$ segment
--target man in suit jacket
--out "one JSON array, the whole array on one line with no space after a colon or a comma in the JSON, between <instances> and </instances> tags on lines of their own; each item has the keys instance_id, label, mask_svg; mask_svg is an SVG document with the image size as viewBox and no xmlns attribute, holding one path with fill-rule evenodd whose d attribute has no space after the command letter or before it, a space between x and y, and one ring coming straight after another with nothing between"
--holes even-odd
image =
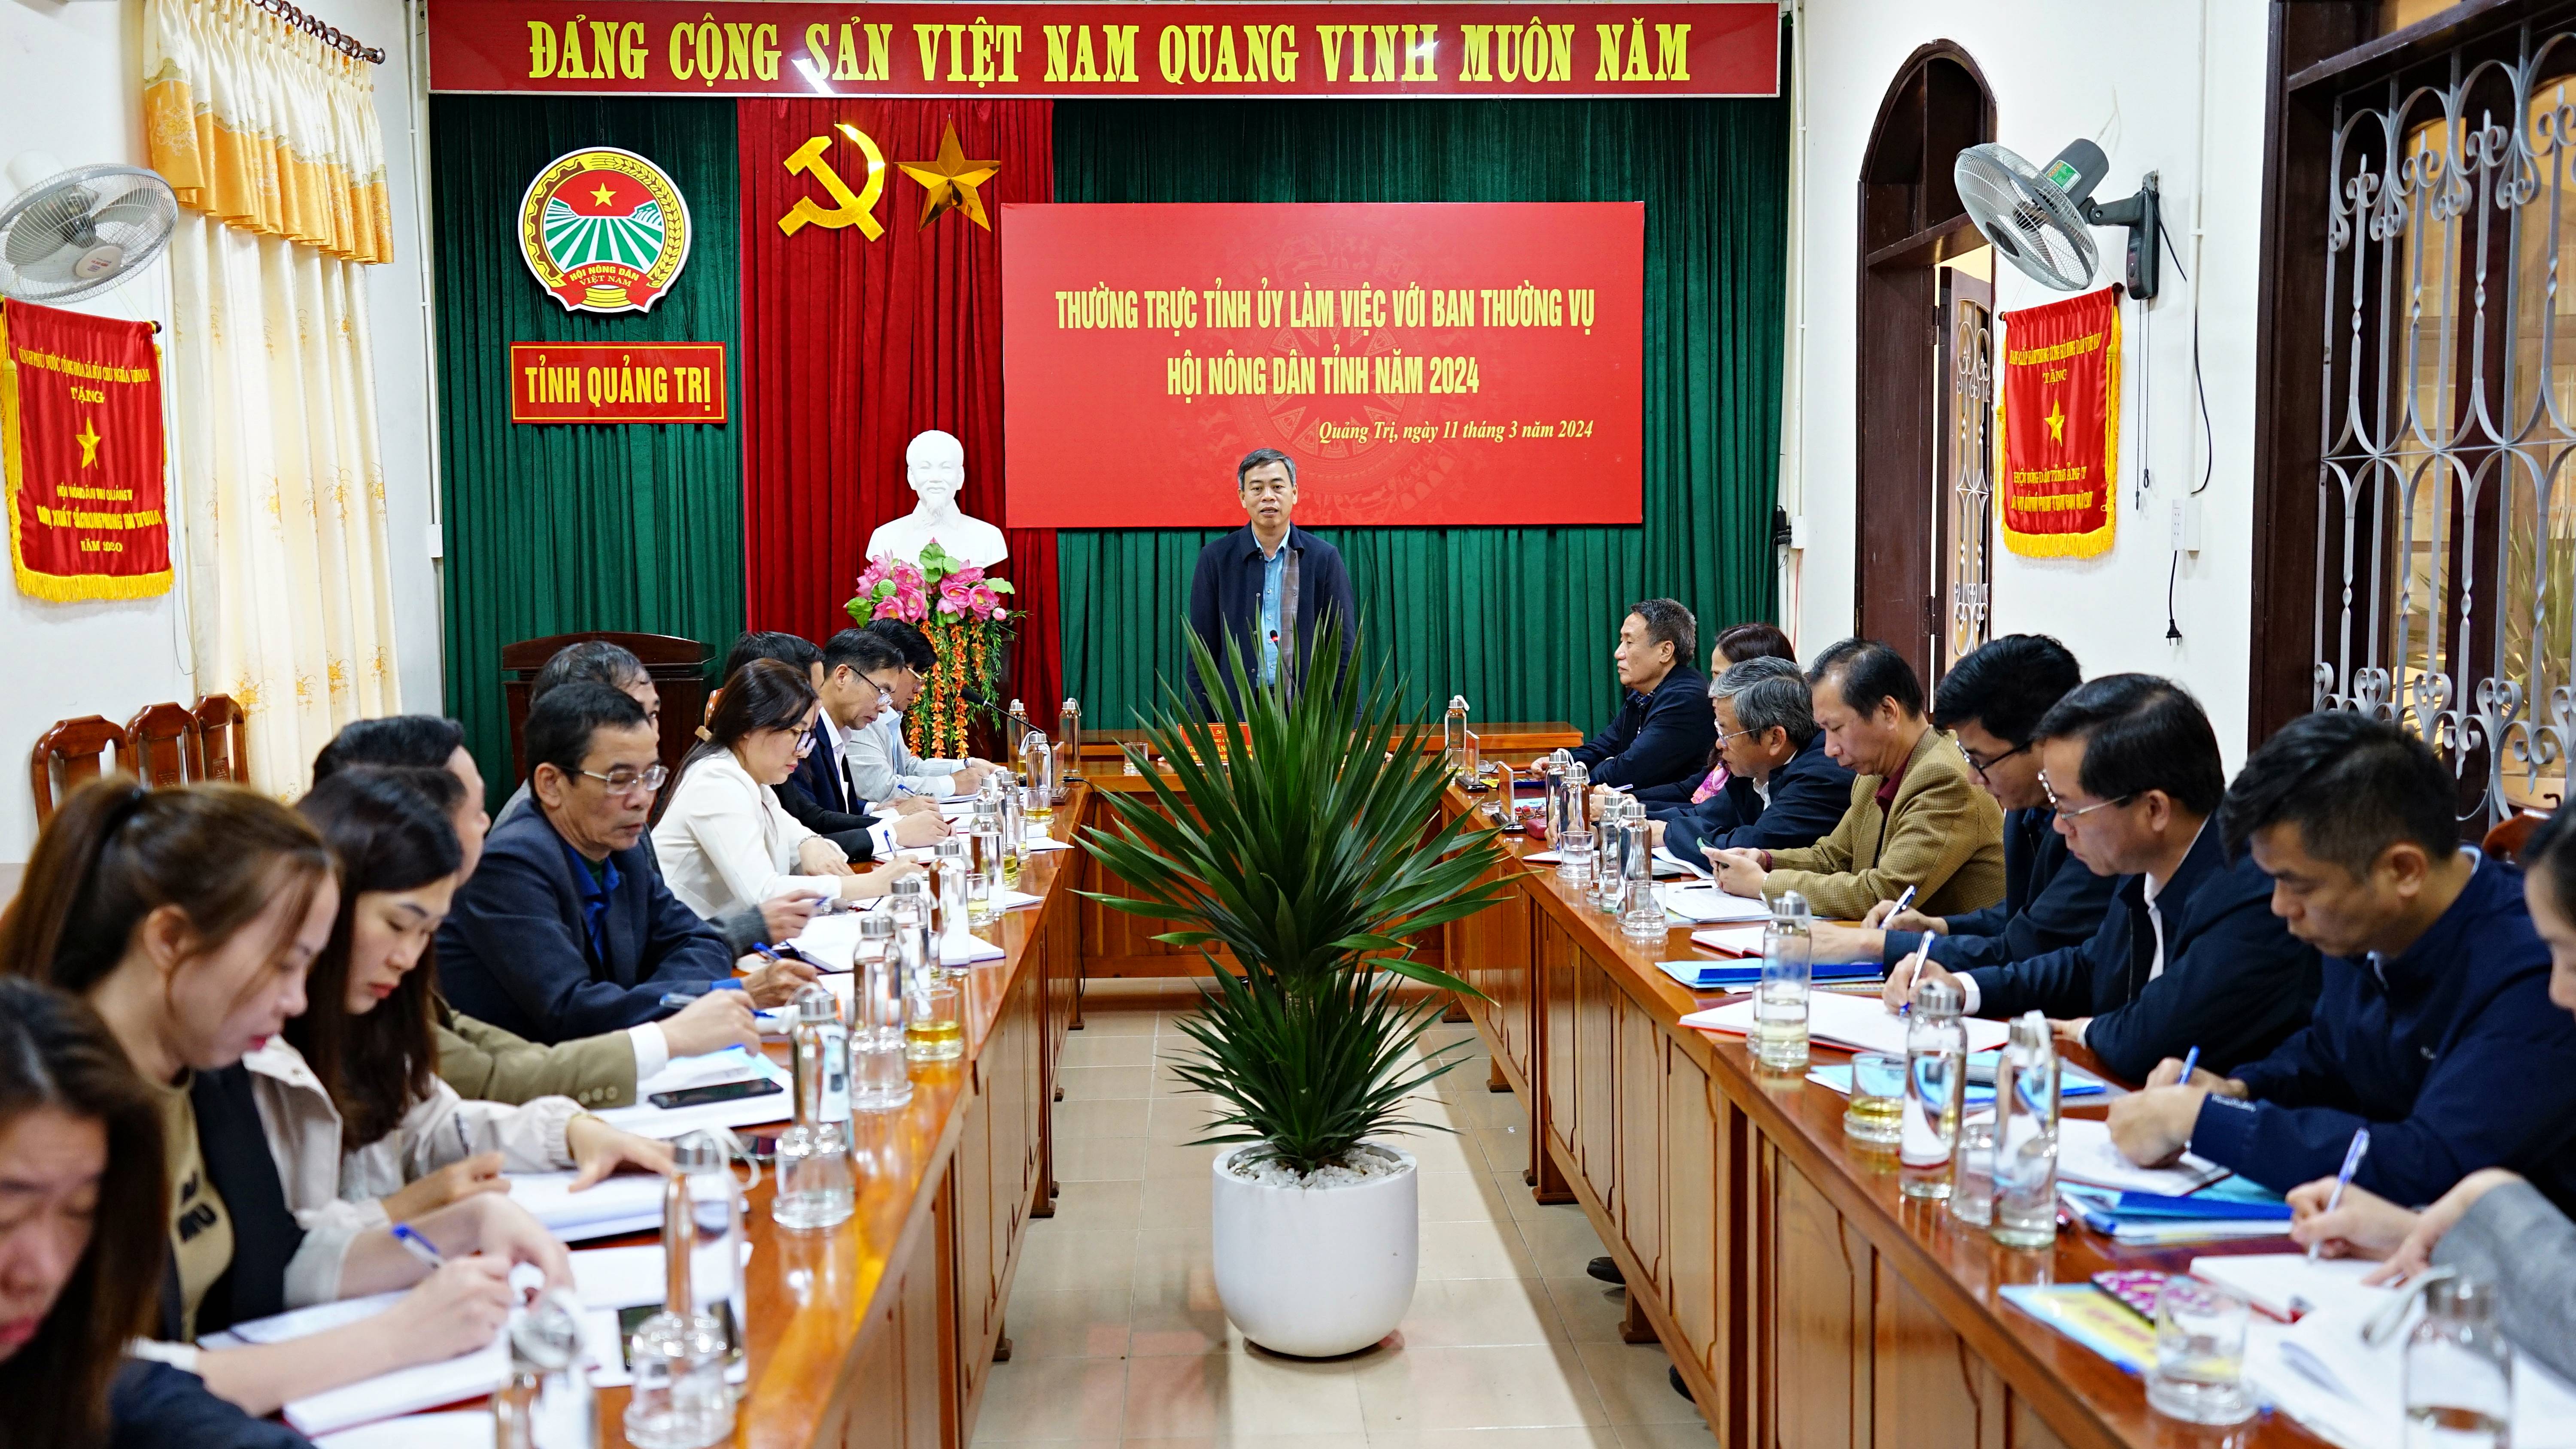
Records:
<instances>
[{"instance_id":1,"label":"man in suit jacket","mask_svg":"<svg viewBox=\"0 0 2576 1449\"><path fill-rule=\"evenodd\" d=\"M1811 709L1809 686L1794 661L1759 656L1730 667L1709 689L1714 722L1729 777L1725 789L1700 804L1655 810L1649 818L1650 836L1680 859L1705 866L1711 849L1809 846L1834 827L1848 804L1852 773L1828 757Z\"/></svg>"},{"instance_id":2,"label":"man in suit jacket","mask_svg":"<svg viewBox=\"0 0 2576 1449\"><path fill-rule=\"evenodd\" d=\"M1623 708L1608 727L1569 753L1586 767L1591 783L1640 790L1671 784L1706 772L1717 734L1706 692L1707 681L1692 664L1696 654L1696 621L1687 608L1672 599L1651 599L1634 604L1622 622L1614 659L1623 693Z\"/></svg>"},{"instance_id":3,"label":"man in suit jacket","mask_svg":"<svg viewBox=\"0 0 2576 1449\"><path fill-rule=\"evenodd\" d=\"M1940 683L1932 717L1935 729L1950 731L1973 775L2004 813L2005 896L2001 903L1978 911L1944 917L1886 902L1872 908L1859 928L1820 923L1814 944L1818 960L1903 962L1930 936L1929 958L1952 971L2004 964L2083 943L2100 928L2116 883L2077 860L2058 831L2040 774L2035 732L2048 710L2083 681L2078 663L2059 641L2042 635L2010 635L1991 641L1958 660Z\"/></svg>"},{"instance_id":4,"label":"man in suit jacket","mask_svg":"<svg viewBox=\"0 0 2576 1449\"><path fill-rule=\"evenodd\" d=\"M2223 765L2214 732L2195 699L2169 680L2123 673L2084 683L2053 707L2037 728L2044 780L2056 804L2058 827L2080 861L2119 881L2097 931L2083 943L2014 962L1957 973L1927 962L1922 974L1956 981L1972 1014L2005 1018L2036 1008L2054 1021L2060 1038L2088 1046L2110 1073L2139 1082L2163 1059L2197 1048L2218 1071L2261 1057L2305 1023L2317 991L2319 959L2270 912L2270 883L2250 859L2230 864L2210 820L2225 793ZM1888 1000L1906 1000L1912 984L1901 971L1890 976Z\"/></svg>"},{"instance_id":5,"label":"man in suit jacket","mask_svg":"<svg viewBox=\"0 0 2576 1449\"><path fill-rule=\"evenodd\" d=\"M577 682L553 691L531 711L526 733L533 806L489 835L478 869L459 891L437 938L441 981L456 1009L532 1041L548 1043L636 1026L663 1016L666 991L733 983L732 962L721 936L671 894L643 837L654 794L662 780L657 737L633 699L604 685ZM814 973L793 961L761 964L742 981L756 1005L781 1005Z\"/></svg>"},{"instance_id":6,"label":"man in suit jacket","mask_svg":"<svg viewBox=\"0 0 2576 1449\"><path fill-rule=\"evenodd\" d=\"M1196 563L1188 609L1188 628L1209 650L1221 675L1228 669L1228 645L1239 651L1248 675L1257 684L1285 683L1292 693L1302 684L1318 632L1332 620L1343 662L1350 658L1358 622L1353 590L1341 556L1332 545L1291 523L1297 497L1295 461L1278 449L1262 448L1249 453L1238 463L1238 494L1249 524L1206 545ZM1188 671L1191 689L1203 712L1214 718L1209 689L1193 659Z\"/></svg>"},{"instance_id":7,"label":"man in suit jacket","mask_svg":"<svg viewBox=\"0 0 2576 1449\"><path fill-rule=\"evenodd\" d=\"M788 799L790 790L814 808L814 818L796 817L809 828L842 841L844 831L861 839L867 853L850 855L853 862L891 858L898 848L929 845L949 833L934 803L924 797L908 797L882 814L871 813L869 800L858 788L852 762L860 743L895 699L906 665L900 650L879 632L857 626L837 632L821 652L820 705L812 731L813 743L792 776L776 790L792 816L798 807Z\"/></svg>"},{"instance_id":8,"label":"man in suit jacket","mask_svg":"<svg viewBox=\"0 0 2576 1449\"><path fill-rule=\"evenodd\" d=\"M1922 684L1904 658L1882 642L1852 638L1825 649L1809 672L1814 711L1832 757L1856 773L1845 812L1832 832L1809 848L1719 851L1719 885L1734 895L1776 898L1785 890L1799 890L1816 918L1851 919L1913 887L1924 910L1945 914L1984 909L2003 897L2001 813L1992 797L1976 786L1959 751L1925 716Z\"/></svg>"}]
</instances>

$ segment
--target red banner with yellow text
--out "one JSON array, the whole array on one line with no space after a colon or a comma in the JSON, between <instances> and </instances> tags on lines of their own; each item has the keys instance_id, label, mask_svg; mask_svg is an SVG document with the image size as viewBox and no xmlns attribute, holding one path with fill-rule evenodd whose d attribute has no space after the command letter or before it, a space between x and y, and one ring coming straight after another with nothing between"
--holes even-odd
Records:
<instances>
[{"instance_id":1,"label":"red banner with yellow text","mask_svg":"<svg viewBox=\"0 0 2576 1449\"><path fill-rule=\"evenodd\" d=\"M428 10L432 91L871 97L1235 98L1257 96L1404 97L1775 96L1779 83L1779 10L1774 0L1720 0L1614 7L1596 4L1086 3L832 5L789 0L440 0Z\"/></svg>"},{"instance_id":2,"label":"red banner with yellow text","mask_svg":"<svg viewBox=\"0 0 2576 1449\"><path fill-rule=\"evenodd\" d=\"M1300 523L1379 526L1633 524L1642 521L1642 203L1305 204L1004 205L1001 228L1007 519L1012 528L1205 527L1241 523L1234 468L1247 451L1277 447L1296 460Z\"/></svg>"},{"instance_id":3,"label":"red banner with yellow text","mask_svg":"<svg viewBox=\"0 0 2576 1449\"><path fill-rule=\"evenodd\" d=\"M528 424L601 423L725 423L728 419L725 343L607 344L521 342L509 344L513 423Z\"/></svg>"},{"instance_id":4,"label":"red banner with yellow text","mask_svg":"<svg viewBox=\"0 0 2576 1449\"><path fill-rule=\"evenodd\" d=\"M167 593L171 585L170 540L166 512L160 366L149 323L118 321L11 300L0 301L0 464L4 464L14 575L22 593L52 601L137 598Z\"/></svg>"},{"instance_id":5,"label":"red banner with yellow text","mask_svg":"<svg viewBox=\"0 0 2576 1449\"><path fill-rule=\"evenodd\" d=\"M2120 331L2116 294L2109 288L2043 306L2000 314L2005 326L2001 385L1998 389L1999 509L2004 542L2011 551L2028 556L2093 557L2113 545L2117 465Z\"/></svg>"}]
</instances>

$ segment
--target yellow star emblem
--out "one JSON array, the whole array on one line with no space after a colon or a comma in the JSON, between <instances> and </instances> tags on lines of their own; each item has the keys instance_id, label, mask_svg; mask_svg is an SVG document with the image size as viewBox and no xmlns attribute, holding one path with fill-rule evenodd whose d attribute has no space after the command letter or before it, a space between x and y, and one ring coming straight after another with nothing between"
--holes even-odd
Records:
<instances>
[{"instance_id":1,"label":"yellow star emblem","mask_svg":"<svg viewBox=\"0 0 2576 1449\"><path fill-rule=\"evenodd\" d=\"M900 169L927 190L919 225L926 227L943 209L960 208L969 220L989 231L991 226L976 188L993 179L1001 168L996 160L966 160L952 121L945 124L942 141L935 159L921 162L897 162Z\"/></svg>"},{"instance_id":2,"label":"yellow star emblem","mask_svg":"<svg viewBox=\"0 0 2576 1449\"><path fill-rule=\"evenodd\" d=\"M85 469L95 465L98 445L102 439L95 427L94 420L84 418L84 432L73 437L82 447L82 458L79 466Z\"/></svg>"},{"instance_id":3,"label":"yellow star emblem","mask_svg":"<svg viewBox=\"0 0 2576 1449\"><path fill-rule=\"evenodd\" d=\"M2063 431L2066 418L2061 405L2052 399L2052 411L2042 419L2048 424L2053 441L2060 443L2064 442Z\"/></svg>"},{"instance_id":4,"label":"yellow star emblem","mask_svg":"<svg viewBox=\"0 0 2576 1449\"><path fill-rule=\"evenodd\" d=\"M602 206L610 205L615 198L614 189L603 182L592 194L594 201Z\"/></svg>"}]
</instances>

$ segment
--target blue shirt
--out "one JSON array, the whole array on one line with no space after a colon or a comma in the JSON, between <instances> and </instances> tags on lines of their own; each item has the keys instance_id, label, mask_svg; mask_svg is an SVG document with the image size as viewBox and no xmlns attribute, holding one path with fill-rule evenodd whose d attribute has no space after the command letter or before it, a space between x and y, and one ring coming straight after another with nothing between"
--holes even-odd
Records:
<instances>
[{"instance_id":1,"label":"blue shirt","mask_svg":"<svg viewBox=\"0 0 2576 1449\"><path fill-rule=\"evenodd\" d=\"M608 953L603 936L603 922L613 896L623 881L613 859L591 863L566 841L562 847L572 868L576 889L581 892L583 916L593 961L605 961Z\"/></svg>"},{"instance_id":2,"label":"blue shirt","mask_svg":"<svg viewBox=\"0 0 2576 1449\"><path fill-rule=\"evenodd\" d=\"M1261 659L1260 682L1265 685L1277 684L1284 595L1284 578L1288 549L1285 539L1275 552L1265 555L1261 601Z\"/></svg>"}]
</instances>

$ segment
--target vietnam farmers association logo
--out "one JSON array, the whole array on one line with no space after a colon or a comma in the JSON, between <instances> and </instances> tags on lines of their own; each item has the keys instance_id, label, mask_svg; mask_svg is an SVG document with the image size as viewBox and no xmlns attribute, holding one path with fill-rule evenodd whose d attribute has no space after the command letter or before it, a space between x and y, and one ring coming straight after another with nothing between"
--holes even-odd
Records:
<instances>
[{"instance_id":1,"label":"vietnam farmers association logo","mask_svg":"<svg viewBox=\"0 0 2576 1449\"><path fill-rule=\"evenodd\" d=\"M688 257L692 229L686 202L668 175L644 157L618 148L595 147L564 154L543 168L524 194L518 219L519 239L526 261L539 282L569 310L603 313L647 311L665 294Z\"/></svg>"}]
</instances>

